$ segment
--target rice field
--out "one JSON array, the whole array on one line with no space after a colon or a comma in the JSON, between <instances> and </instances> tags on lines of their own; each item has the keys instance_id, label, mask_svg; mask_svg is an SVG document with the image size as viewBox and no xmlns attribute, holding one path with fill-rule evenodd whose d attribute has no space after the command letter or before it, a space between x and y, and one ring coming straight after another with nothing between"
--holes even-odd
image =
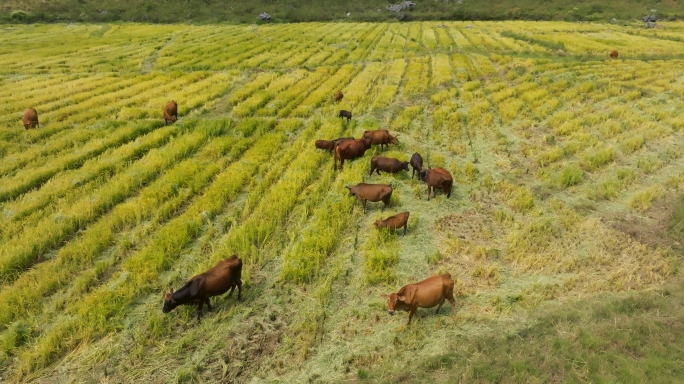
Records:
<instances>
[{"instance_id":1,"label":"rice field","mask_svg":"<svg viewBox=\"0 0 684 384\"><path fill-rule=\"evenodd\" d=\"M463 335L484 335L524 326L537 309L584 299L657 289L678 276L679 257L668 243L644 229L661 227L670 216L669 205L684 189L684 23L661 22L655 31L600 23L514 22L460 22L304 24L215 26L116 24L65 24L0 27L0 382L326 382L355 381L374 368L402 369L417 355L432 356ZM429 166L449 169L455 180L453 196L426 200L426 185L404 173L368 176L371 157L382 152L376 147L335 173L331 154L314 148L314 140L360 135L366 130L387 128L400 140L381 154L405 161L418 151ZM234 253L243 259L243 301L219 298L198 324L191 306L162 314L162 294ZM421 309L408 329L405 314L389 317L381 294L445 271L455 279L458 309L445 306L438 315ZM393 184L392 208L384 211L371 202L367 214L343 187L361 182ZM374 220L410 210L408 235L398 236L373 228ZM24 130L19 116L29 106L39 111L40 129ZM170 99L179 102L179 121L165 126L161 110ZM339 108L354 112L350 125L337 117ZM332 98L339 89L346 95L338 104ZM607 55L615 48L621 56L613 61Z\"/></svg>"}]
</instances>

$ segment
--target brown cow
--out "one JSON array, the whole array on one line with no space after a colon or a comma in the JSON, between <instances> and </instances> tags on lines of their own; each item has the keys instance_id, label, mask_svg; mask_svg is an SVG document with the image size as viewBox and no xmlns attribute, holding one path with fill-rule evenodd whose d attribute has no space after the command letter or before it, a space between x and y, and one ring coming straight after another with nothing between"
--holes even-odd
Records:
<instances>
[{"instance_id":1,"label":"brown cow","mask_svg":"<svg viewBox=\"0 0 684 384\"><path fill-rule=\"evenodd\" d=\"M348 137L344 138L338 138L334 140L333 141L333 145L334 147L346 141L354 140L354 138L352 137Z\"/></svg>"},{"instance_id":2,"label":"brown cow","mask_svg":"<svg viewBox=\"0 0 684 384\"><path fill-rule=\"evenodd\" d=\"M618 54L619 55L617 50L612 50L614 51L610 52L610 56L613 60L614 59L618 58Z\"/></svg>"},{"instance_id":3,"label":"brown cow","mask_svg":"<svg viewBox=\"0 0 684 384\"><path fill-rule=\"evenodd\" d=\"M334 99L337 103L338 102L342 100L344 96L341 90L337 90L339 91L335 94Z\"/></svg>"},{"instance_id":4,"label":"brown cow","mask_svg":"<svg viewBox=\"0 0 684 384\"><path fill-rule=\"evenodd\" d=\"M221 261L215 266L209 270L199 275L192 277L185 285L175 292L171 288L171 291L165 295L163 313L168 313L176 307L180 305L186 305L197 304L197 318L199 321L201 314L203 305L205 301L210 311L212 309L209 299L210 297L223 294L230 289L229 297L231 296L236 285L238 289L238 300L241 300L241 275L242 261L235 254L229 258Z\"/></svg>"},{"instance_id":5,"label":"brown cow","mask_svg":"<svg viewBox=\"0 0 684 384\"><path fill-rule=\"evenodd\" d=\"M375 156L371 159L370 176L375 171L379 176L381 171L392 173L397 173L403 170L408 171L409 169L409 162L403 162L397 159L393 158L389 158L382 156Z\"/></svg>"},{"instance_id":6,"label":"brown cow","mask_svg":"<svg viewBox=\"0 0 684 384\"><path fill-rule=\"evenodd\" d=\"M398 292L387 295L382 293L381 297L388 299L388 314L394 315L395 310L405 311L409 311L409 316L407 325L411 325L411 319L418 308L430 308L438 305L435 315L438 313L445 300L448 300L454 310L456 308L453 294L454 282L449 273L441 275L434 275L418 283L405 285Z\"/></svg>"},{"instance_id":7,"label":"brown cow","mask_svg":"<svg viewBox=\"0 0 684 384\"><path fill-rule=\"evenodd\" d=\"M385 204L382 209L384 211L385 207L389 206L391 197L393 190L391 185L385 184L372 184L360 183L354 186L349 186L345 187L349 190L351 196L355 196L362 202L365 214L367 201L376 202L381 201Z\"/></svg>"},{"instance_id":8,"label":"brown cow","mask_svg":"<svg viewBox=\"0 0 684 384\"><path fill-rule=\"evenodd\" d=\"M380 144L381 146L381 150L384 149L384 145L397 144L397 138L389 134L388 130L384 129L379 130L367 131L363 133L362 139L367 139L365 138L371 139L371 143L375 145Z\"/></svg>"},{"instance_id":9,"label":"brown cow","mask_svg":"<svg viewBox=\"0 0 684 384\"><path fill-rule=\"evenodd\" d=\"M33 108L29 108L23 113L22 118L22 122L26 130L30 128L34 128L38 127L39 129L39 124L37 111Z\"/></svg>"},{"instance_id":10,"label":"brown cow","mask_svg":"<svg viewBox=\"0 0 684 384\"><path fill-rule=\"evenodd\" d=\"M349 111L344 110L340 110L339 113L338 117L345 118L347 119L347 123L349 123L352 117L352 113Z\"/></svg>"},{"instance_id":11,"label":"brown cow","mask_svg":"<svg viewBox=\"0 0 684 384\"><path fill-rule=\"evenodd\" d=\"M315 147L318 149L322 149L326 150L331 151L334 149L334 145L335 143L333 139L333 141L323 140L316 140L315 143Z\"/></svg>"},{"instance_id":12,"label":"brown cow","mask_svg":"<svg viewBox=\"0 0 684 384\"><path fill-rule=\"evenodd\" d=\"M449 198L450 197L453 183L453 178L449 171L442 168L432 168L427 170L425 178L428 188L428 196L427 200L430 201L431 188L436 197L436 188L441 188L444 194Z\"/></svg>"},{"instance_id":13,"label":"brown cow","mask_svg":"<svg viewBox=\"0 0 684 384\"><path fill-rule=\"evenodd\" d=\"M377 220L374 224L376 228L389 228L392 233L397 229L404 227L404 237L407 230L407 225L410 213L408 212L403 212L390 217L384 220Z\"/></svg>"},{"instance_id":14,"label":"brown cow","mask_svg":"<svg viewBox=\"0 0 684 384\"><path fill-rule=\"evenodd\" d=\"M165 107L163 113L166 125L170 123L168 122L175 123L177 120L177 104L176 102L172 100Z\"/></svg>"},{"instance_id":15,"label":"brown cow","mask_svg":"<svg viewBox=\"0 0 684 384\"><path fill-rule=\"evenodd\" d=\"M315 144L316 148L320 149L324 149L329 151L332 152L336 146L343 142L355 139L352 136L347 138L341 138L335 139L331 141L325 140L316 140Z\"/></svg>"},{"instance_id":16,"label":"brown cow","mask_svg":"<svg viewBox=\"0 0 684 384\"><path fill-rule=\"evenodd\" d=\"M353 159L364 156L366 150L368 150L371 146L371 139L355 139L351 140L345 141L335 146L334 151L334 170L337 170L337 161L340 160L340 169L342 169L345 159Z\"/></svg>"},{"instance_id":17,"label":"brown cow","mask_svg":"<svg viewBox=\"0 0 684 384\"><path fill-rule=\"evenodd\" d=\"M412 168L412 179L416 172L418 173L418 179L424 181L425 179L425 175L426 171L423 166L423 159L421 155L417 153L414 153L411 158L410 160L410 164Z\"/></svg>"}]
</instances>

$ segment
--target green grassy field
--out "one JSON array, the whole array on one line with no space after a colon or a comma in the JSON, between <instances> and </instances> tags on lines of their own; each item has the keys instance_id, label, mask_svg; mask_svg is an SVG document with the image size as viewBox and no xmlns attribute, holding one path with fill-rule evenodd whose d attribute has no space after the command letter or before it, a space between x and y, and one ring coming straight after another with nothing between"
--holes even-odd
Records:
<instances>
[{"instance_id":1,"label":"green grassy field","mask_svg":"<svg viewBox=\"0 0 684 384\"><path fill-rule=\"evenodd\" d=\"M390 2L377 0L364 1L360 0L233 0L228 3L214 0L185 0L181 1L139 0L103 0L97 1L75 0L4 0L0 8L0 22L12 23L37 22L103 22L126 21L162 23L188 22L193 23L256 23L261 12L268 12L276 22L350 21L360 22L397 21L397 14L385 9ZM570 1L566 0L545 0L541 1L519 0L498 1L494 0L475 1L469 0L418 0L414 9L406 13L410 21L447 20L546 20L569 21L609 21L614 18L620 22L637 21L654 10L660 19L675 20L684 18L684 10L680 0L649 1L639 0Z\"/></svg>"},{"instance_id":2,"label":"green grassy field","mask_svg":"<svg viewBox=\"0 0 684 384\"><path fill-rule=\"evenodd\" d=\"M305 24L213 26L110 24L3 26L0 33L0 382L220 382L461 381L488 382L682 381L683 287L680 270L683 223L684 159L684 23L661 23L657 31L605 24L505 22L453 22ZM405 174L368 176L371 157L382 152L376 147L335 173L330 154L315 149L313 142L383 128L399 135L399 143L382 154L405 160L418 151L430 166L448 168L455 178L454 194L426 201L426 185ZM189 307L162 314L163 293L236 252L243 260L243 301L215 299L215 308L198 323ZM390 318L380 295L446 270L456 279L457 309L445 306L438 315L421 309L408 328L405 313ZM372 202L366 215L343 186L363 182L394 184L392 207L384 212ZM374 220L410 210L409 233L404 237L374 230ZM37 108L42 128L24 131L19 117L27 107ZM171 99L178 101L180 120L172 126L163 125L162 108ZM340 108L355 113L350 125L335 116ZM346 95L338 105L331 99L338 89ZM612 49L620 50L619 60L607 57Z\"/></svg>"}]
</instances>

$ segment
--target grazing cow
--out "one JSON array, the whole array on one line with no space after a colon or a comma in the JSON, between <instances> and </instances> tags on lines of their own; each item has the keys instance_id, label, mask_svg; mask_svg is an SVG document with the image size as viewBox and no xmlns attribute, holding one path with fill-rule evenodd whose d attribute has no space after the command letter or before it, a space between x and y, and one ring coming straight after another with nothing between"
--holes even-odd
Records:
<instances>
[{"instance_id":1,"label":"grazing cow","mask_svg":"<svg viewBox=\"0 0 684 384\"><path fill-rule=\"evenodd\" d=\"M176 307L180 305L186 305L197 304L197 318L199 321L201 314L203 305L205 301L210 311L212 309L209 299L210 297L223 294L230 289L229 297L231 296L236 285L238 289L238 300L241 300L241 275L242 261L235 254L229 258L221 261L215 266L203 274L197 275L188 280L186 284L174 293L173 289L165 295L163 313L168 313Z\"/></svg>"},{"instance_id":2,"label":"grazing cow","mask_svg":"<svg viewBox=\"0 0 684 384\"><path fill-rule=\"evenodd\" d=\"M388 130L384 129L379 130L367 131L366 130L363 134L362 138L365 139L367 138L370 139L372 144L376 145L381 144L381 150L384 149L384 145L397 144L397 138L389 134Z\"/></svg>"},{"instance_id":3,"label":"grazing cow","mask_svg":"<svg viewBox=\"0 0 684 384\"><path fill-rule=\"evenodd\" d=\"M334 149L335 141L321 140L315 140L315 145L317 149L322 149L326 150L331 151Z\"/></svg>"},{"instance_id":4,"label":"grazing cow","mask_svg":"<svg viewBox=\"0 0 684 384\"><path fill-rule=\"evenodd\" d=\"M437 305L436 315L438 313L445 300L448 300L454 310L455 308L455 301L453 295L454 282L449 273L441 275L434 275L420 282L403 286L398 292L387 295L383 294L380 296L388 300L388 314L394 315L395 310L405 311L409 311L409 316L407 325L411 325L411 319L418 308L430 308Z\"/></svg>"},{"instance_id":5,"label":"grazing cow","mask_svg":"<svg viewBox=\"0 0 684 384\"><path fill-rule=\"evenodd\" d=\"M441 168L432 168L427 170L425 178L428 188L428 196L427 200L430 201L431 187L432 189L432 193L436 194L436 188L441 188L444 194L449 198L451 193L453 182L452 176L449 171Z\"/></svg>"},{"instance_id":6,"label":"grazing cow","mask_svg":"<svg viewBox=\"0 0 684 384\"><path fill-rule=\"evenodd\" d=\"M393 158L389 158L382 156L375 156L371 159L370 176L375 171L379 176L381 171L392 173L397 173L403 170L408 171L409 169L409 162L403 162L397 159Z\"/></svg>"},{"instance_id":7,"label":"grazing cow","mask_svg":"<svg viewBox=\"0 0 684 384\"><path fill-rule=\"evenodd\" d=\"M164 116L165 122L168 126L169 122L174 123L177 121L177 104L176 102L172 100L165 106L163 114Z\"/></svg>"},{"instance_id":8,"label":"grazing cow","mask_svg":"<svg viewBox=\"0 0 684 384\"><path fill-rule=\"evenodd\" d=\"M364 156L366 150L368 150L371 146L371 141L368 139L355 139L345 141L335 146L334 151L334 170L337 170L337 161L340 160L340 169L342 169L345 159L353 159Z\"/></svg>"},{"instance_id":9,"label":"grazing cow","mask_svg":"<svg viewBox=\"0 0 684 384\"><path fill-rule=\"evenodd\" d=\"M337 103L338 102L342 100L344 96L341 90L337 90L339 91L335 94L334 99Z\"/></svg>"},{"instance_id":10,"label":"grazing cow","mask_svg":"<svg viewBox=\"0 0 684 384\"><path fill-rule=\"evenodd\" d=\"M325 140L316 140L315 144L316 148L320 149L324 149L329 151L332 152L337 145L343 142L355 139L352 137L347 138L339 138L331 141Z\"/></svg>"},{"instance_id":11,"label":"grazing cow","mask_svg":"<svg viewBox=\"0 0 684 384\"><path fill-rule=\"evenodd\" d=\"M423 167L423 159L421 155L417 153L414 153L411 158L410 160L410 164L412 167L412 178L417 172L418 176L419 180L425 181L425 175L426 171Z\"/></svg>"},{"instance_id":12,"label":"grazing cow","mask_svg":"<svg viewBox=\"0 0 684 384\"><path fill-rule=\"evenodd\" d=\"M71 116L71 113L67 113L67 114L62 115L59 119L60 123L61 122L65 120L70 116Z\"/></svg>"},{"instance_id":13,"label":"grazing cow","mask_svg":"<svg viewBox=\"0 0 684 384\"><path fill-rule=\"evenodd\" d=\"M39 129L39 124L37 111L33 108L29 108L23 113L22 118L22 122L26 130L30 128L34 128L38 127Z\"/></svg>"},{"instance_id":14,"label":"grazing cow","mask_svg":"<svg viewBox=\"0 0 684 384\"><path fill-rule=\"evenodd\" d=\"M377 220L374 224L376 228L389 228L392 233L397 229L404 227L404 237L407 230L407 225L410 213L408 212L403 212L390 217L384 220Z\"/></svg>"},{"instance_id":15,"label":"grazing cow","mask_svg":"<svg viewBox=\"0 0 684 384\"><path fill-rule=\"evenodd\" d=\"M347 141L354 140L354 138L352 137L348 137L344 138L338 138L334 140L333 141L333 150L334 148L334 147L342 143Z\"/></svg>"},{"instance_id":16,"label":"grazing cow","mask_svg":"<svg viewBox=\"0 0 684 384\"><path fill-rule=\"evenodd\" d=\"M339 113L338 117L342 118L346 118L348 123L349 123L352 117L352 113L349 111L344 110L340 110Z\"/></svg>"},{"instance_id":17,"label":"grazing cow","mask_svg":"<svg viewBox=\"0 0 684 384\"><path fill-rule=\"evenodd\" d=\"M612 50L614 51L610 52L610 56L613 60L614 59L618 58L618 54L619 55L617 50Z\"/></svg>"},{"instance_id":18,"label":"grazing cow","mask_svg":"<svg viewBox=\"0 0 684 384\"><path fill-rule=\"evenodd\" d=\"M385 207L389 206L391 197L393 190L391 185L385 184L372 184L360 183L355 186L349 186L345 187L349 190L351 196L355 196L362 202L365 214L367 201L376 202L381 201L385 204L382 209L384 211Z\"/></svg>"}]
</instances>

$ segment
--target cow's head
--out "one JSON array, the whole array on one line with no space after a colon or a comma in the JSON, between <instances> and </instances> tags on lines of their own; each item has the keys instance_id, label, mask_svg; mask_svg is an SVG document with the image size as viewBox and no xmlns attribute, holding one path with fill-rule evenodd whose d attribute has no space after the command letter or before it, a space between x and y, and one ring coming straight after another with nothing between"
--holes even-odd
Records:
<instances>
[{"instance_id":1,"label":"cow's head","mask_svg":"<svg viewBox=\"0 0 684 384\"><path fill-rule=\"evenodd\" d=\"M377 219L374 224L376 228L384 228L386 225L384 221L380 219Z\"/></svg>"},{"instance_id":2,"label":"cow's head","mask_svg":"<svg viewBox=\"0 0 684 384\"><path fill-rule=\"evenodd\" d=\"M427 173L427 169L424 168L419 171L419 179L422 181L426 181Z\"/></svg>"},{"instance_id":3,"label":"cow's head","mask_svg":"<svg viewBox=\"0 0 684 384\"><path fill-rule=\"evenodd\" d=\"M355 196L354 189L354 187L350 186L345 186L349 191L349 196Z\"/></svg>"},{"instance_id":4,"label":"cow's head","mask_svg":"<svg viewBox=\"0 0 684 384\"><path fill-rule=\"evenodd\" d=\"M392 136L390 135L389 143L392 144L397 144L398 142L397 138L398 136L399 135L395 136Z\"/></svg>"},{"instance_id":5,"label":"cow's head","mask_svg":"<svg viewBox=\"0 0 684 384\"><path fill-rule=\"evenodd\" d=\"M371 148L372 140L369 138L364 137L362 140L363 144L365 149L367 149Z\"/></svg>"},{"instance_id":6,"label":"cow's head","mask_svg":"<svg viewBox=\"0 0 684 384\"><path fill-rule=\"evenodd\" d=\"M173 289L170 289L170 292L165 294L164 301L164 303L162 311L163 313L167 313L174 309L174 308L178 306L178 303L174 300L172 296L173 294Z\"/></svg>"},{"instance_id":7,"label":"cow's head","mask_svg":"<svg viewBox=\"0 0 684 384\"><path fill-rule=\"evenodd\" d=\"M395 309L397 306L398 302L403 303L406 298L405 296L399 296L395 293L388 294L390 295L383 294L380 296L388 300L388 312L390 315L394 315Z\"/></svg>"},{"instance_id":8,"label":"cow's head","mask_svg":"<svg viewBox=\"0 0 684 384\"><path fill-rule=\"evenodd\" d=\"M402 169L406 171L409 171L409 167L410 163L408 162L402 162Z\"/></svg>"}]
</instances>

